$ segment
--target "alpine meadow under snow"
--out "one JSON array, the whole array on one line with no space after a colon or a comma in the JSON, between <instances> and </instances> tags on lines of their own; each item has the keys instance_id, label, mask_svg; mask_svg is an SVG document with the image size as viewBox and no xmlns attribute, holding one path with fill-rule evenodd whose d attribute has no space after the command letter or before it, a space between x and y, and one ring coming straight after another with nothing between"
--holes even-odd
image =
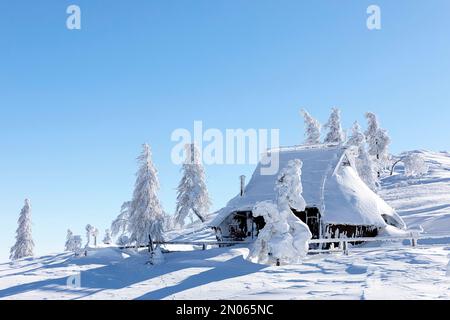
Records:
<instances>
[{"instance_id":1,"label":"alpine meadow under snow","mask_svg":"<svg viewBox=\"0 0 450 320\"><path fill-rule=\"evenodd\" d=\"M145 143L138 158L134 189L128 201L124 202L111 226L85 226L85 241L69 229L65 239L60 239L64 252L33 258L34 244L32 236L31 206L28 198L19 216L15 245L11 249L11 262L0 263L0 299L326 299L450 299L450 273L447 269L450 250L450 153L419 150L393 155L388 151L391 140L374 113L366 113L366 130L356 121L348 132L342 128L340 109L332 108L329 120L323 125L305 110L301 109L305 130L303 145L274 148L268 152L278 157L280 167L276 175L263 175L261 169L263 163L258 164L247 185L241 177L241 191L217 212L210 212L211 205L205 170L197 146L192 143L186 145L177 190L176 209L173 214L165 211L158 197L159 181L150 146ZM365 238L352 242L351 238Z\"/></svg>"}]
</instances>

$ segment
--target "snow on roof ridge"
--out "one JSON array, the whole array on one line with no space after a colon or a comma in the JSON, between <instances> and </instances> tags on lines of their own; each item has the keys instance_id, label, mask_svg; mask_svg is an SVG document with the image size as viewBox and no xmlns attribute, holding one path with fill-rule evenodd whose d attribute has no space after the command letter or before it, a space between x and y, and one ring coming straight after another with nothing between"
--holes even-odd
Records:
<instances>
[{"instance_id":1,"label":"snow on roof ridge","mask_svg":"<svg viewBox=\"0 0 450 320\"><path fill-rule=\"evenodd\" d=\"M320 143L322 144L308 145L302 145L286 146L282 146L274 148L267 149L268 154L269 153L278 152L283 152L302 151L310 150L325 149L331 149L339 147L344 149L347 148L343 145L338 143Z\"/></svg>"}]
</instances>

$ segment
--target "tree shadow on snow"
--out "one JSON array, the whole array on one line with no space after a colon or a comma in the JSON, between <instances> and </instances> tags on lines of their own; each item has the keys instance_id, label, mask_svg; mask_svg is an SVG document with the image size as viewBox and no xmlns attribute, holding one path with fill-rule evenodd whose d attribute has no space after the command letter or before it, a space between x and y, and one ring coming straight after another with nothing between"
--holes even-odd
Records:
<instances>
[{"instance_id":1,"label":"tree shadow on snow","mask_svg":"<svg viewBox=\"0 0 450 320\"><path fill-rule=\"evenodd\" d=\"M214 249L198 252L193 260L192 252L180 253L170 253L166 255L166 262L160 265L152 266L144 263L149 259L146 255L139 255L130 257L119 262L114 262L110 264L80 272L81 288L67 287L67 281L69 276L74 274L76 267L86 264L83 259L67 261L66 266L73 266L72 272L63 277L42 280L18 285L0 290L0 298L5 298L16 295L37 290L54 292L74 293L74 299L84 298L104 290L115 290L125 288L144 281L148 281L168 274L190 268L211 268L213 269L189 277L178 284L167 288L155 287L155 290L144 295L138 299L160 299L174 293L196 287L214 281L219 281L259 271L267 266L249 263L241 256L234 257L226 261L208 260L227 252ZM44 271L55 266L41 266ZM58 267L64 266L62 262Z\"/></svg>"},{"instance_id":2,"label":"tree shadow on snow","mask_svg":"<svg viewBox=\"0 0 450 320\"><path fill-rule=\"evenodd\" d=\"M267 267L264 265L254 264L243 259L243 256L237 256L225 262L216 263L215 268L191 276L182 281L178 284L158 289L147 293L136 299L139 300L159 300L174 294L201 286L207 284L238 277L257 272Z\"/></svg>"}]
</instances>

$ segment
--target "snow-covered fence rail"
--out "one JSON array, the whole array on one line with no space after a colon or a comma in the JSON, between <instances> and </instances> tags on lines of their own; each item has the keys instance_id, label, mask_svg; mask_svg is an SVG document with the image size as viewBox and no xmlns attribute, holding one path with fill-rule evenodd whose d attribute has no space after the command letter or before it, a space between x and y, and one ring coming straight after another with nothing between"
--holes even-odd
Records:
<instances>
[{"instance_id":1,"label":"snow-covered fence rail","mask_svg":"<svg viewBox=\"0 0 450 320\"><path fill-rule=\"evenodd\" d=\"M154 244L165 245L186 245L201 246L203 250L206 250L207 246L210 245L225 245L223 246L242 244L249 244L254 242L252 241L156 241L152 243ZM136 246L128 245L130 246L123 246L119 247L119 249L123 249L136 248ZM140 245L139 248L147 248L150 246L148 245Z\"/></svg>"},{"instance_id":2,"label":"snow-covered fence rail","mask_svg":"<svg viewBox=\"0 0 450 320\"><path fill-rule=\"evenodd\" d=\"M440 234L411 234L406 236L396 237L367 237L345 238L333 238L313 239L308 242L311 243L332 243L341 241L354 242L373 242L382 241L386 242L390 241L409 240L416 239L414 240L431 239L437 239L450 238L450 234L446 233Z\"/></svg>"},{"instance_id":3,"label":"snow-covered fence rail","mask_svg":"<svg viewBox=\"0 0 450 320\"><path fill-rule=\"evenodd\" d=\"M194 245L202 245L204 244L209 245L224 245L243 244L249 244L254 242L252 241L195 241L191 242L187 241L166 241L162 242L154 242L157 244L175 244Z\"/></svg>"},{"instance_id":4,"label":"snow-covered fence rail","mask_svg":"<svg viewBox=\"0 0 450 320\"><path fill-rule=\"evenodd\" d=\"M412 233L408 236L392 237L369 237L347 238L335 238L313 239L308 242L311 244L330 244L339 243L339 248L346 255L348 254L349 248L348 244L356 243L371 242L389 242L409 240L413 247L417 246L418 240L431 239L450 239L450 234L422 234ZM326 252L332 250L326 249L312 249L308 252Z\"/></svg>"},{"instance_id":5,"label":"snow-covered fence rail","mask_svg":"<svg viewBox=\"0 0 450 320\"><path fill-rule=\"evenodd\" d=\"M391 242L408 240L414 248L418 244L418 240L433 239L450 239L450 234L443 233L441 234L421 234L411 233L410 235L398 237L368 237L346 238L331 238L313 239L309 240L309 244L339 244L339 247L335 249L310 249L309 252L312 253L340 251L347 255L349 251L349 244L369 242ZM153 242L153 244L166 245L189 245L202 247L202 250L206 250L208 246L224 246L235 245L250 244L254 241L161 241L159 242ZM119 249L136 248L135 246L123 246ZM139 248L148 248L150 245L140 245Z\"/></svg>"}]
</instances>

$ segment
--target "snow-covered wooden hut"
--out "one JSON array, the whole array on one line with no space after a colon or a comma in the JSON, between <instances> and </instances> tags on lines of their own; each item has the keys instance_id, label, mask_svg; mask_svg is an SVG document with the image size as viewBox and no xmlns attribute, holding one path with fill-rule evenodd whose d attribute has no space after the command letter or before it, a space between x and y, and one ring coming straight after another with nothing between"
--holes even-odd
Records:
<instances>
[{"instance_id":1,"label":"snow-covered wooden hut","mask_svg":"<svg viewBox=\"0 0 450 320\"><path fill-rule=\"evenodd\" d=\"M405 229L405 223L390 206L375 193L362 181L354 168L353 160L348 149L344 147L335 145L318 145L281 148L270 151L273 157L278 152L280 171L291 159L300 159L303 163L302 174L303 196L307 205L306 209L300 212L293 209L293 214L307 224L314 238L365 237L372 237L390 231ZM262 201L275 201L275 196L274 188L278 174L270 175L261 175L261 162L257 167L251 179L243 191L218 212L208 225L215 230L218 240L243 240L256 238L259 231L265 224L261 217L253 218L252 210L256 203Z\"/></svg>"}]
</instances>

